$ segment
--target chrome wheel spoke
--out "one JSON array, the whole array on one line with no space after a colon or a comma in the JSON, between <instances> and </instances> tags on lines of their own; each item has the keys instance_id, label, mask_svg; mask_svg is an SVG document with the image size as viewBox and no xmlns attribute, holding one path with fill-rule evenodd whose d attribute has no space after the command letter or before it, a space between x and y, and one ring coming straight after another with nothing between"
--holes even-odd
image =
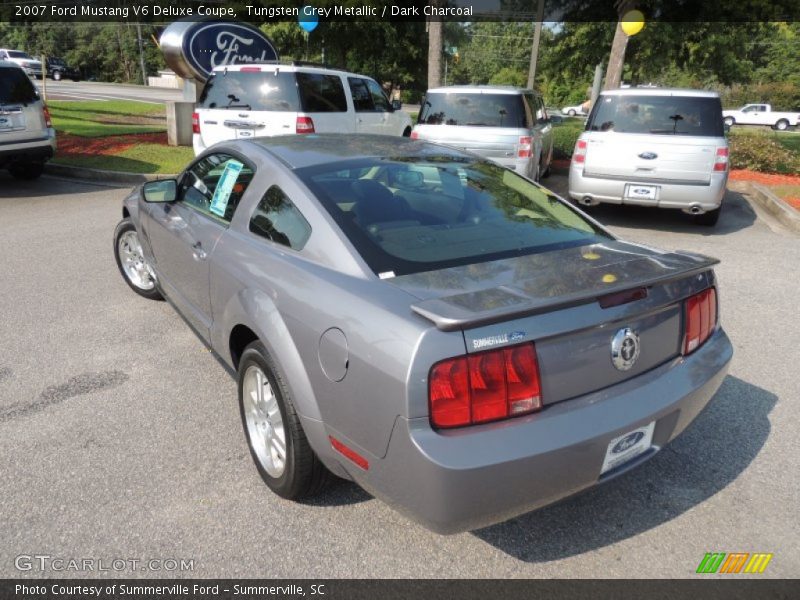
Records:
<instances>
[{"instance_id":1,"label":"chrome wheel spoke","mask_svg":"<svg viewBox=\"0 0 800 600\"><path fill-rule=\"evenodd\" d=\"M282 476L286 463L286 444L284 427L278 400L268 379L262 369L256 365L251 365L247 370L243 379L243 411L252 449L263 469L271 476L276 478Z\"/></svg>"}]
</instances>

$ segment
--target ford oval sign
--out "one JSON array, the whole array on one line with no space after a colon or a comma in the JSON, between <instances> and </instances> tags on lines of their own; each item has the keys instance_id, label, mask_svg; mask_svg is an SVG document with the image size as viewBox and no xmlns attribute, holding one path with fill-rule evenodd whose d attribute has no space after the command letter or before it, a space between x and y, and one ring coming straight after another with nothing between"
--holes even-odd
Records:
<instances>
[{"instance_id":1,"label":"ford oval sign","mask_svg":"<svg viewBox=\"0 0 800 600\"><path fill-rule=\"evenodd\" d=\"M651 160L656 159L658 155L656 153L647 151L649 152L643 152L638 155L641 158L645 160Z\"/></svg>"},{"instance_id":2,"label":"ford oval sign","mask_svg":"<svg viewBox=\"0 0 800 600\"><path fill-rule=\"evenodd\" d=\"M202 82L206 82L215 67L254 62L277 61L279 56L271 41L258 29L245 23L218 21L177 21L168 26L161 35L160 43L168 66L180 76L186 78L192 78Z\"/></svg>"}]
</instances>

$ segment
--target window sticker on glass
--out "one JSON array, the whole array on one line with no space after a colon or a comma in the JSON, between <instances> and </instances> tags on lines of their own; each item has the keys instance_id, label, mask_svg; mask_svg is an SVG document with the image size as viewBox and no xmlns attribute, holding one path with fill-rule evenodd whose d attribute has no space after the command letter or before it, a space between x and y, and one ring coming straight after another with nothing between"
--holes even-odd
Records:
<instances>
[{"instance_id":1,"label":"window sticker on glass","mask_svg":"<svg viewBox=\"0 0 800 600\"><path fill-rule=\"evenodd\" d=\"M212 213L224 218L229 200L239 175L243 167L243 163L233 160L228 161L216 187L209 209Z\"/></svg>"}]
</instances>

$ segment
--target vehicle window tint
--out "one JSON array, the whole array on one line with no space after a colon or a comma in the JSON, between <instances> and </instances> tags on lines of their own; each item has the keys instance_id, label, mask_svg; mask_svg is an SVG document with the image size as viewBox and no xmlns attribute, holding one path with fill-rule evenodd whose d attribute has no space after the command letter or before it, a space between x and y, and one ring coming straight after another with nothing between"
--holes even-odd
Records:
<instances>
[{"instance_id":1,"label":"vehicle window tint","mask_svg":"<svg viewBox=\"0 0 800 600\"><path fill-rule=\"evenodd\" d=\"M259 203L251 219L249 226L250 231L257 235L296 250L301 250L311 235L311 227L300 212L278 186L272 185L267 191Z\"/></svg>"},{"instance_id":2,"label":"vehicle window tint","mask_svg":"<svg viewBox=\"0 0 800 600\"><path fill-rule=\"evenodd\" d=\"M355 109L358 112L370 112L374 111L374 108L372 96L363 79L355 78L348 78L348 82L350 87Z\"/></svg>"},{"instance_id":3,"label":"vehicle window tint","mask_svg":"<svg viewBox=\"0 0 800 600\"><path fill-rule=\"evenodd\" d=\"M427 95L421 108L418 123L433 125L438 124L519 128L528 128L529 124L521 96L517 94L480 94L458 93L435 93Z\"/></svg>"},{"instance_id":4,"label":"vehicle window tint","mask_svg":"<svg viewBox=\"0 0 800 600\"><path fill-rule=\"evenodd\" d=\"M178 198L184 204L212 218L228 223L232 218L236 208L253 176L253 172L246 164L227 154L217 153L201 159L186 171L179 184Z\"/></svg>"},{"instance_id":5,"label":"vehicle window tint","mask_svg":"<svg viewBox=\"0 0 800 600\"><path fill-rule=\"evenodd\" d=\"M381 112L391 112L391 104L389 101L380 85L375 81L367 79L365 81L371 96L376 111Z\"/></svg>"},{"instance_id":6,"label":"vehicle window tint","mask_svg":"<svg viewBox=\"0 0 800 600\"><path fill-rule=\"evenodd\" d=\"M198 108L215 109L229 109L286 112L295 112L300 110L297 88L294 73L280 72L246 72L228 71L213 74L207 83L197 104Z\"/></svg>"},{"instance_id":7,"label":"vehicle window tint","mask_svg":"<svg viewBox=\"0 0 800 600\"><path fill-rule=\"evenodd\" d=\"M347 106L345 94L340 76L309 73L296 73L302 107L305 112L347 112Z\"/></svg>"},{"instance_id":8,"label":"vehicle window tint","mask_svg":"<svg viewBox=\"0 0 800 600\"><path fill-rule=\"evenodd\" d=\"M8 51L7 54L9 58L20 59L33 60L31 56L24 52L20 51Z\"/></svg>"},{"instance_id":9,"label":"vehicle window tint","mask_svg":"<svg viewBox=\"0 0 800 600\"><path fill-rule=\"evenodd\" d=\"M369 158L336 165L323 165L298 169L296 173L314 193L375 274L393 273L400 275L538 253L560 248L583 245L607 239L607 235L554 195L513 172L489 161L445 155L422 157ZM342 176L348 173L353 174L348 181Z\"/></svg>"},{"instance_id":10,"label":"vehicle window tint","mask_svg":"<svg viewBox=\"0 0 800 600\"><path fill-rule=\"evenodd\" d=\"M609 131L630 133L722 137L724 134L721 103L718 97L622 95L608 95L600 97L587 122L587 131Z\"/></svg>"},{"instance_id":11,"label":"vehicle window tint","mask_svg":"<svg viewBox=\"0 0 800 600\"><path fill-rule=\"evenodd\" d=\"M34 86L28 77L21 69L13 67L0 67L0 104L25 104L35 102L38 98L38 94Z\"/></svg>"}]
</instances>

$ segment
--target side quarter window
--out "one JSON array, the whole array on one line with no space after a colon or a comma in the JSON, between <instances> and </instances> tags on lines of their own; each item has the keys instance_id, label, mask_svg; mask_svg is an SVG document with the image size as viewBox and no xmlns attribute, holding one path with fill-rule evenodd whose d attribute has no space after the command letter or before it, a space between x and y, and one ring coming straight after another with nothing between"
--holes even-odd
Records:
<instances>
[{"instance_id":1,"label":"side quarter window","mask_svg":"<svg viewBox=\"0 0 800 600\"><path fill-rule=\"evenodd\" d=\"M242 162L227 154L217 153L206 156L194 164L185 172L179 183L178 198L183 204L214 219L226 223L230 222L241 198L253 177L253 170Z\"/></svg>"},{"instance_id":2,"label":"side quarter window","mask_svg":"<svg viewBox=\"0 0 800 600\"><path fill-rule=\"evenodd\" d=\"M296 250L302 250L311 234L311 228L307 221L278 185L273 185L266 192L256 208L249 224L249 230L256 235Z\"/></svg>"}]
</instances>

